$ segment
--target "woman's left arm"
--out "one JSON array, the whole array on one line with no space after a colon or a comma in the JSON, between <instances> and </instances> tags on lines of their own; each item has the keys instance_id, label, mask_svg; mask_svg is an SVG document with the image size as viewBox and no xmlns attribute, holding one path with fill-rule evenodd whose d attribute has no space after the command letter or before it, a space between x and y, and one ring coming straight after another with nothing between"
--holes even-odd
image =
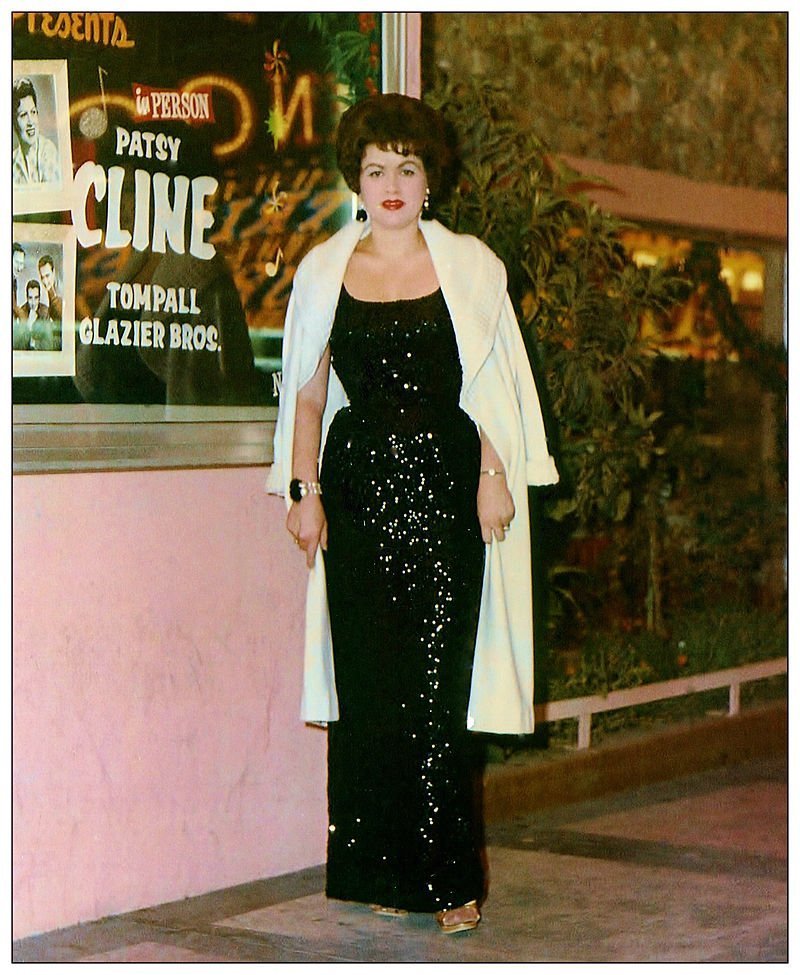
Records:
<instances>
[{"instance_id":1,"label":"woman's left arm","mask_svg":"<svg viewBox=\"0 0 800 975\"><path fill-rule=\"evenodd\" d=\"M485 543L490 543L495 539L502 542L515 514L515 507L507 482L505 469L499 456L485 432L481 428L480 432L481 450L481 470L477 498L477 507L482 536Z\"/></svg>"}]
</instances>

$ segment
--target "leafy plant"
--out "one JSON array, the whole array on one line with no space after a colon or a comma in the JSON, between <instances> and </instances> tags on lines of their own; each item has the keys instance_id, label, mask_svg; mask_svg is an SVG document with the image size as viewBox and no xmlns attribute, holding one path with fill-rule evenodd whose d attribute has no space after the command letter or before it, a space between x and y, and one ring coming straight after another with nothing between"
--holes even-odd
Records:
<instances>
[{"instance_id":1,"label":"leafy plant","mask_svg":"<svg viewBox=\"0 0 800 975\"><path fill-rule=\"evenodd\" d=\"M326 13L307 13L310 28L319 32L325 41L330 52L330 59L327 68L345 91L337 97L348 105L379 91L380 69L379 65L380 45L379 15L375 13Z\"/></svg>"},{"instance_id":2,"label":"leafy plant","mask_svg":"<svg viewBox=\"0 0 800 975\"><path fill-rule=\"evenodd\" d=\"M682 673L701 673L729 668L746 663L786 656L788 641L787 619L783 612L750 609L740 604L725 603L714 607L704 607L688 611L677 618L668 642L670 654L679 664Z\"/></svg>"},{"instance_id":3,"label":"leafy plant","mask_svg":"<svg viewBox=\"0 0 800 975\"><path fill-rule=\"evenodd\" d=\"M731 346L782 408L786 397L784 352L757 340L741 321L709 255L696 249L683 267L638 267L627 257L618 240L625 223L597 209L583 194L588 182L555 160L543 140L516 121L506 93L492 82L472 79L454 84L443 74L427 98L452 122L462 154L461 176L439 215L454 229L481 237L505 261L510 291L531 358L562 483L539 498L540 526L552 543L548 609L562 639L548 676L547 700L597 693L785 654L785 614L758 611L750 587L768 548L778 549L785 518L780 502L751 485L745 489L704 433L707 370L702 363L667 361L641 341L641 318L663 316L700 286ZM713 693L596 716L596 728L608 730L659 716L701 714L718 700ZM559 660L571 662L557 675Z\"/></svg>"},{"instance_id":4,"label":"leafy plant","mask_svg":"<svg viewBox=\"0 0 800 975\"><path fill-rule=\"evenodd\" d=\"M618 234L629 225L594 206L583 192L596 183L560 164L537 133L521 125L508 93L488 80L452 81L443 73L427 99L452 122L462 154L461 176L439 215L454 229L480 236L502 257L508 271L510 291L530 352L562 481L542 502L547 522L561 526L562 550L554 553L551 590L552 622L590 625L616 612L640 618L648 630L664 634L677 597L686 595L680 568L698 576L705 571L705 595L717 598L735 590L755 598L760 579L779 559L785 522L787 369L785 348L761 339L741 320L721 273L718 247L697 242L682 266L637 267L624 252ZM645 315L657 319L693 294L707 306L745 369L772 398L778 442L777 490L765 494L763 486L736 484L736 473L708 442L705 411L708 365L667 361L642 340L640 322ZM602 561L577 569L566 551L600 536L612 543ZM630 606L630 593L640 601L638 607Z\"/></svg>"},{"instance_id":5,"label":"leafy plant","mask_svg":"<svg viewBox=\"0 0 800 975\"><path fill-rule=\"evenodd\" d=\"M652 518L662 517L656 504L663 488L655 461L663 451L655 432L660 413L647 408L648 375L654 358L640 336L639 323L645 312L657 316L688 295L685 277L661 266L638 268L627 256L618 240L625 223L602 211L585 197L586 180L557 162L537 134L518 125L504 89L488 81L450 83L444 75L427 99L444 113L456 131L462 155L462 176L440 215L453 229L482 237L504 261L509 274L509 291L530 349L546 412L552 420L549 431L563 481L544 504L547 517L588 535L626 521L636 509L649 510Z\"/></svg>"}]
</instances>

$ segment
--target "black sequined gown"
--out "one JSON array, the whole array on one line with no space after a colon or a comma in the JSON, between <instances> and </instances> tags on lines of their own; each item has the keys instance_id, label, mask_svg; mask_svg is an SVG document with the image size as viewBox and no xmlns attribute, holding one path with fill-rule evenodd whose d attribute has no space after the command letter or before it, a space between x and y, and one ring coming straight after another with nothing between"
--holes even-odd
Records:
<instances>
[{"instance_id":1,"label":"black sequined gown","mask_svg":"<svg viewBox=\"0 0 800 975\"><path fill-rule=\"evenodd\" d=\"M475 804L471 734L465 728L485 552L476 511L481 446L476 426L458 406L462 375L452 324L441 291L422 298L382 303L355 300L343 288L330 338L331 360L351 403L334 417L326 442L320 478L330 534L325 561L340 719L329 724L329 815L327 896L426 912L460 905L482 895L481 841Z\"/></svg>"}]
</instances>

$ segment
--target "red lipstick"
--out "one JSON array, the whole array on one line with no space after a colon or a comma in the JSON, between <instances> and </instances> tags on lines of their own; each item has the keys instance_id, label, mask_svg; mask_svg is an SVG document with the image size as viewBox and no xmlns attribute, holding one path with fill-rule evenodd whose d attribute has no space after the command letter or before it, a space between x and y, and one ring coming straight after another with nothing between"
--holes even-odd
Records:
<instances>
[{"instance_id":1,"label":"red lipstick","mask_svg":"<svg viewBox=\"0 0 800 975\"><path fill-rule=\"evenodd\" d=\"M388 210L398 210L405 205L402 200L394 199L389 199L382 202L382 207Z\"/></svg>"}]
</instances>

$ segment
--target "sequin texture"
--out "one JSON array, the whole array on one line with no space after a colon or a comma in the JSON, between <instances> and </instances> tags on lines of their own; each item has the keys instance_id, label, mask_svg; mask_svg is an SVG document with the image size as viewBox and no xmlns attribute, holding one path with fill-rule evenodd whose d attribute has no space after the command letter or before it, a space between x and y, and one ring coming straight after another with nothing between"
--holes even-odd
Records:
<instances>
[{"instance_id":1,"label":"sequin texture","mask_svg":"<svg viewBox=\"0 0 800 975\"><path fill-rule=\"evenodd\" d=\"M327 437L321 474L329 531L326 569L340 719L329 726L329 813L327 893L333 897L427 912L462 904L482 894L480 839L474 799L472 737L465 727L485 551L475 510L481 446L475 425L459 407L461 372L453 326L441 292L414 300L382 303L355 301L343 289L330 340L332 365L344 386L351 404L335 416Z\"/></svg>"}]
</instances>

